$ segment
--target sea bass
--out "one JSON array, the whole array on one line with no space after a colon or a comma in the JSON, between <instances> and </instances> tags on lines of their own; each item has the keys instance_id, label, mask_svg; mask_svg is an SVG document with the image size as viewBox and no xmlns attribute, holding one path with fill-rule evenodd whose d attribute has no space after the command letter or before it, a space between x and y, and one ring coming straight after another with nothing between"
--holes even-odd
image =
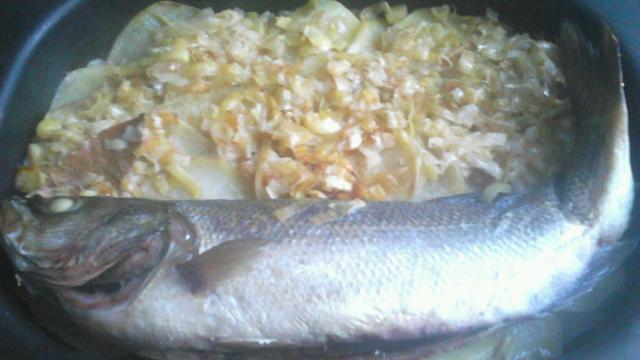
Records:
<instances>
[{"instance_id":1,"label":"sea bass","mask_svg":"<svg viewBox=\"0 0 640 360\"><path fill-rule=\"evenodd\" d=\"M330 342L349 343L370 339L383 340L411 339L459 332L540 313L576 290L576 281L588 270L591 259L621 237L628 223L633 200L633 180L630 166L627 111L623 92L617 40L608 30L598 46L588 43L574 26L563 26L560 43L567 88L576 117L576 143L570 162L563 173L539 189L525 194L502 195L488 204L478 194L449 197L419 203L304 200L254 201L161 201L107 198L13 198L2 202L2 230L5 248L25 286L33 293L50 295L76 323L95 334L146 353L181 351L207 352L219 349L265 349L283 347L322 347Z\"/></svg>"}]
</instances>

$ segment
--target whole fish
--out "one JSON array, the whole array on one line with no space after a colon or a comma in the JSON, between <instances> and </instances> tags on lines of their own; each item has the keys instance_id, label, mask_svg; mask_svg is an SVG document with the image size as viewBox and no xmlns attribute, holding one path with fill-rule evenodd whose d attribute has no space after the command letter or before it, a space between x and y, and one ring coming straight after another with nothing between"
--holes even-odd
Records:
<instances>
[{"instance_id":1,"label":"whole fish","mask_svg":"<svg viewBox=\"0 0 640 360\"><path fill-rule=\"evenodd\" d=\"M562 63L575 116L576 145L566 171L545 186L526 194L502 195L489 204L476 195L453 196L420 203L339 201L163 201L105 198L13 198L2 203L2 227L4 245L21 279L30 291L54 299L75 322L92 333L154 356L174 351L199 352L287 347L321 347L331 342L352 343L367 339L386 340L410 339L453 333L538 314L577 290L577 281L589 268L589 263L598 253L621 237L628 224L633 198L633 184L629 156L628 121L622 83L617 41L608 29L598 46L588 43L575 27L565 24L561 35Z\"/></svg>"}]
</instances>

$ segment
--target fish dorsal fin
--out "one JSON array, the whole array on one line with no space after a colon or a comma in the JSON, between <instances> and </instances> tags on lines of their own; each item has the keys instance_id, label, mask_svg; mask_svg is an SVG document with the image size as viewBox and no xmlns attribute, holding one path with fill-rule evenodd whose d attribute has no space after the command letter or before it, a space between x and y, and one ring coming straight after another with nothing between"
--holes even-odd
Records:
<instances>
[{"instance_id":1,"label":"fish dorsal fin","mask_svg":"<svg viewBox=\"0 0 640 360\"><path fill-rule=\"evenodd\" d=\"M178 273L193 294L199 294L212 290L219 284L224 281L241 275L251 271L256 259L261 256L264 246L270 242L259 239L237 239L224 242L193 257L189 260L176 266Z\"/></svg>"}]
</instances>

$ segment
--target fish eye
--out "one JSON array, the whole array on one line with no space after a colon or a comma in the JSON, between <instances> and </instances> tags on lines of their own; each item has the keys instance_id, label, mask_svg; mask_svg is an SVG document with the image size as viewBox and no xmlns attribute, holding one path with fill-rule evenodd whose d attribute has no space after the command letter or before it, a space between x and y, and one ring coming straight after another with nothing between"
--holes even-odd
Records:
<instances>
[{"instance_id":1,"label":"fish eye","mask_svg":"<svg viewBox=\"0 0 640 360\"><path fill-rule=\"evenodd\" d=\"M43 210L47 211L47 212L55 214L62 213L71 212L77 209L81 206L81 201L65 197L57 197L59 198L54 198L48 201L42 206Z\"/></svg>"}]
</instances>

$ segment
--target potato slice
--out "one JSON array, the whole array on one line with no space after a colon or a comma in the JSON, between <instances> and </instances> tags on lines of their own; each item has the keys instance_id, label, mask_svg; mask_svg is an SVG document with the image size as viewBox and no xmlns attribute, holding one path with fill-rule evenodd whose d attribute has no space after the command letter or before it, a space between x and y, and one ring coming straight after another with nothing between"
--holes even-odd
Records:
<instances>
[{"instance_id":1,"label":"potato slice","mask_svg":"<svg viewBox=\"0 0 640 360\"><path fill-rule=\"evenodd\" d=\"M152 5L141 12L129 23L117 38L110 52L107 60L109 64L118 65L127 65L148 55L150 49L154 43L154 34L164 27L168 24L182 21L190 19L196 16L200 10L194 7L189 6L167 1L163 1Z\"/></svg>"},{"instance_id":2,"label":"potato slice","mask_svg":"<svg viewBox=\"0 0 640 360\"><path fill-rule=\"evenodd\" d=\"M197 157L213 156L215 150L214 145L211 141L195 129L183 121L179 121L172 130L168 137L171 142L176 146L176 149L179 154L184 156Z\"/></svg>"},{"instance_id":3,"label":"potato slice","mask_svg":"<svg viewBox=\"0 0 640 360\"><path fill-rule=\"evenodd\" d=\"M187 187L195 187L198 189L188 189L189 193L200 199L248 199L253 198L251 187L248 180L244 178L237 167L221 159L197 158L192 158L188 165L185 165L181 168L190 176L190 181Z\"/></svg>"},{"instance_id":4,"label":"potato slice","mask_svg":"<svg viewBox=\"0 0 640 360\"><path fill-rule=\"evenodd\" d=\"M112 79L117 76L119 71L118 67L110 65L99 64L73 71L66 76L58 88L52 101L49 111L55 110L63 106L88 99L98 90Z\"/></svg>"},{"instance_id":5,"label":"potato slice","mask_svg":"<svg viewBox=\"0 0 640 360\"><path fill-rule=\"evenodd\" d=\"M550 315L545 317L521 322L481 333L465 342L462 346L424 358L430 360L464 360L521 359L551 359L559 357L562 353L563 335L560 320Z\"/></svg>"}]
</instances>

